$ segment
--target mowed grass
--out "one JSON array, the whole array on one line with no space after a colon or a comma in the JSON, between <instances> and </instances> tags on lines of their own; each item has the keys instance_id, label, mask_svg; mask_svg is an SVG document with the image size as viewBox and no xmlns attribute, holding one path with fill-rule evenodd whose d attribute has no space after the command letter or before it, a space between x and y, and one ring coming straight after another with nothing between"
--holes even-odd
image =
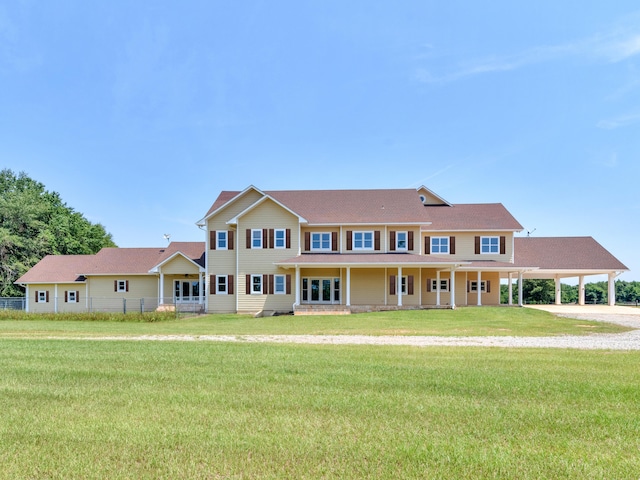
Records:
<instances>
[{"instance_id":1,"label":"mowed grass","mask_svg":"<svg viewBox=\"0 0 640 480\"><path fill-rule=\"evenodd\" d=\"M138 335L255 335L263 334L366 335L411 335L478 336L497 335L530 336L579 335L591 333L612 333L628 331L628 328L607 323L558 317L548 312L525 308L487 307L466 307L453 310L431 310L366 313L350 315L298 316L281 316L260 318L244 315L213 315L177 318L173 315L132 314L124 315L103 315L61 314L45 316L12 312L0 312L0 337Z\"/></svg>"},{"instance_id":2,"label":"mowed grass","mask_svg":"<svg viewBox=\"0 0 640 480\"><path fill-rule=\"evenodd\" d=\"M0 478L128 479L241 478L410 478L430 479L515 478L519 479L592 478L637 479L640 468L640 352L505 349L282 345L179 342L14 339L0 339Z\"/></svg>"}]
</instances>

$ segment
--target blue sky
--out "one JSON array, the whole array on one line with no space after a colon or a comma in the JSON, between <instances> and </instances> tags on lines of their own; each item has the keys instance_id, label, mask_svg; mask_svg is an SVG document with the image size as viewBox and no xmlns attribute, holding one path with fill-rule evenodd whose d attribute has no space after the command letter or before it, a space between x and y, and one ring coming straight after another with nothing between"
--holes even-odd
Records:
<instances>
[{"instance_id":1,"label":"blue sky","mask_svg":"<svg viewBox=\"0 0 640 480\"><path fill-rule=\"evenodd\" d=\"M164 246L163 233L178 241L205 240L196 224L222 190L241 190L252 184L261 189L395 188L426 186L452 203L502 202L533 236L591 235L633 270L621 279L640 280L640 261L636 246L640 235L640 11L637 2L509 1L480 2L434 1L377 2L328 0L303 2L253 1L45 1L20 0L0 2L0 167L24 172L60 194L65 202L92 221L102 223L120 247Z\"/></svg>"}]
</instances>

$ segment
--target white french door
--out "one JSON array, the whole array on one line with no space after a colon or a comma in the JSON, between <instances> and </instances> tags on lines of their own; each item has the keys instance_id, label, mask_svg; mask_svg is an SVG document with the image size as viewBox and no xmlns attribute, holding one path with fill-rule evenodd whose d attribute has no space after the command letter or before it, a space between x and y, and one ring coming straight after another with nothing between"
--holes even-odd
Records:
<instances>
[{"instance_id":1,"label":"white french door","mask_svg":"<svg viewBox=\"0 0 640 480\"><path fill-rule=\"evenodd\" d=\"M302 278L302 301L306 303L333 304L340 304L340 278Z\"/></svg>"},{"instance_id":2,"label":"white french door","mask_svg":"<svg viewBox=\"0 0 640 480\"><path fill-rule=\"evenodd\" d=\"M198 280L174 280L174 299L176 303L183 303L187 302L190 303L199 301L200 284Z\"/></svg>"}]
</instances>

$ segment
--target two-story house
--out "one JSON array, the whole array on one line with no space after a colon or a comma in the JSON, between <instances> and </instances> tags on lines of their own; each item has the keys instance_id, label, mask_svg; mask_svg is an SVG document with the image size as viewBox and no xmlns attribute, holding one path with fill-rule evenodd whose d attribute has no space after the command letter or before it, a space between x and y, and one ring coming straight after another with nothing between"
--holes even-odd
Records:
<instances>
[{"instance_id":1,"label":"two-story house","mask_svg":"<svg viewBox=\"0 0 640 480\"><path fill-rule=\"evenodd\" d=\"M264 191L252 186L242 191L222 192L197 226L206 231L205 242L175 242L163 249L104 249L96 255L46 257L16 282L26 287L29 311L143 310L187 305L197 311L263 313L285 312L310 313L327 311L342 312L406 308L453 308L458 305L496 305L500 303L500 282L507 279L511 294L514 279L535 278L554 278L559 302L561 278L578 277L581 285L580 303L584 303L584 277L590 275L608 275L611 301L615 276L628 269L591 237L565 237L543 238L515 237L523 228L502 204L451 204L428 189Z\"/></svg>"}]
</instances>

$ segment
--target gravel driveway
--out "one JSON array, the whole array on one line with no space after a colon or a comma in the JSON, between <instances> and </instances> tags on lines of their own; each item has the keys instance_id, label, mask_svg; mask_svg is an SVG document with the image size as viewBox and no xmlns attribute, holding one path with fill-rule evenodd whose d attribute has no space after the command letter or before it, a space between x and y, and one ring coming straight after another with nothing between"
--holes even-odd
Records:
<instances>
[{"instance_id":1,"label":"gravel driveway","mask_svg":"<svg viewBox=\"0 0 640 480\"><path fill-rule=\"evenodd\" d=\"M549 311L561 316L614 323L635 328L635 330L617 334L566 335L551 337L523 337L501 336L477 337L402 336L327 335L175 335L161 336L117 337L102 338L109 339L195 341L235 342L258 343L289 343L351 345L386 345L423 347L430 346L463 346L521 348L605 349L610 350L640 350L640 308L625 307L579 306L553 306L530 307Z\"/></svg>"}]
</instances>

